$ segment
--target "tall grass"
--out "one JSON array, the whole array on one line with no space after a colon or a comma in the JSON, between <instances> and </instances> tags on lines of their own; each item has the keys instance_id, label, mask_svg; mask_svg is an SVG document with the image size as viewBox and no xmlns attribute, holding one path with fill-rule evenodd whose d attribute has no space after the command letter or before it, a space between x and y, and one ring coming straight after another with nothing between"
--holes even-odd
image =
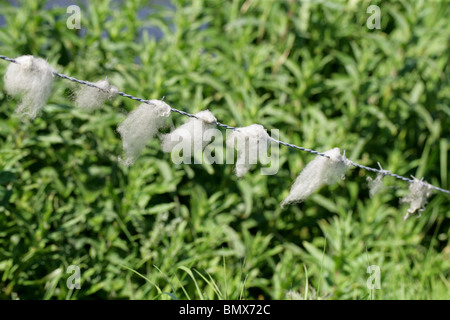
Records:
<instances>
[{"instance_id":1,"label":"tall grass","mask_svg":"<svg viewBox=\"0 0 450 320\"><path fill-rule=\"evenodd\" d=\"M56 81L49 101L38 119L23 122L12 115L18 101L0 92L0 295L2 299L284 299L448 299L450 290L449 196L434 194L421 218L402 221L406 210L397 200L407 192L407 184L385 177L387 189L370 199L366 179L367 173L353 169L345 181L317 192L301 204L283 209L278 204L287 196L292 181L313 156L285 148L280 148L280 171L275 176L263 176L256 170L237 180L230 165L174 165L156 140L150 143L133 166L126 168L116 161L122 146L116 127L137 104L117 98L107 107L90 113L73 108L74 102L68 99L75 88L66 82ZM448 188L448 163L450 130L449 23L450 5L446 2L399 1L378 3L381 9L381 30L366 28L368 2L320 1L173 1L173 8L147 5L147 1L132 0L121 2L104 1L82 8L81 31L66 29L67 8L47 6L44 2L20 1L17 7L2 1L0 9L6 25L0 29L1 54L13 57L26 54L43 57L66 74L92 81L108 76L109 81L124 92L151 99L164 98L170 105L193 113L209 108L221 122L240 127L256 123L280 130L280 139L321 151L340 146L351 160L374 167L379 160L384 168L405 176L427 177L430 183ZM378 265L381 270L381 290L369 290L366 285L368 265ZM68 265L78 265L81 270L81 290L67 289ZM158 41L144 30L157 27L165 34ZM186 120L174 115L174 126ZM1 62L0 73L4 74L7 64Z\"/></svg>"}]
</instances>

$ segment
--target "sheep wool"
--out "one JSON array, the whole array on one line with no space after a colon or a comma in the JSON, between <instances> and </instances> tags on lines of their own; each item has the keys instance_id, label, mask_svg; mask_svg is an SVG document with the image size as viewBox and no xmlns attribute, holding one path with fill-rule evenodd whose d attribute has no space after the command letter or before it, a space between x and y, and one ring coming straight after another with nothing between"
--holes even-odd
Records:
<instances>
[{"instance_id":1,"label":"sheep wool","mask_svg":"<svg viewBox=\"0 0 450 320\"><path fill-rule=\"evenodd\" d=\"M417 211L418 213L418 217L420 217L422 212L425 210L425 206L428 202L427 199L432 195L432 189L431 185L427 183L417 179L418 178L413 177L413 181L409 185L409 192L406 196L401 199L401 203L409 203L410 207L409 207L405 216L404 215L404 220L408 219L409 217Z\"/></svg>"},{"instance_id":2,"label":"sheep wool","mask_svg":"<svg viewBox=\"0 0 450 320\"><path fill-rule=\"evenodd\" d=\"M263 126L256 124L254 124L247 127L236 128L227 138L226 143L228 149L232 149L236 145L237 157L235 171L236 176L239 178L245 175L249 170L253 164L256 164L259 157L259 153L262 153L262 148L268 149L269 145L269 136Z\"/></svg>"},{"instance_id":3,"label":"sheep wool","mask_svg":"<svg viewBox=\"0 0 450 320\"><path fill-rule=\"evenodd\" d=\"M80 108L88 110L94 110L100 108L104 104L106 100L110 100L118 94L118 89L110 84L106 78L105 80L96 81L95 85L101 89L85 85L80 87L75 93L75 105Z\"/></svg>"},{"instance_id":4,"label":"sheep wool","mask_svg":"<svg viewBox=\"0 0 450 320\"><path fill-rule=\"evenodd\" d=\"M331 158L327 158L319 155L305 167L296 179L292 187L288 196L282 201L281 205L282 207L289 204L302 202L310 195L320 188L325 184L329 185L333 184L338 180L344 178L346 172L352 164L345 156L340 154L340 148L335 148L323 153Z\"/></svg>"},{"instance_id":5,"label":"sheep wool","mask_svg":"<svg viewBox=\"0 0 450 320\"><path fill-rule=\"evenodd\" d=\"M369 190L370 197L372 197L384 188L382 178L383 180L384 175L380 173L379 173L375 179L371 178L372 177L367 177L367 179L370 191Z\"/></svg>"},{"instance_id":6,"label":"sheep wool","mask_svg":"<svg viewBox=\"0 0 450 320\"><path fill-rule=\"evenodd\" d=\"M196 118L190 118L185 123L168 134L162 136L162 150L167 153L172 152L176 146L180 147L184 151L190 150L190 155L203 150L210 141L204 139L204 132L214 126L217 120L209 110L204 110L195 114Z\"/></svg>"},{"instance_id":7,"label":"sheep wool","mask_svg":"<svg viewBox=\"0 0 450 320\"><path fill-rule=\"evenodd\" d=\"M125 158L119 158L119 160L123 165L128 166L132 165L141 153L148 141L158 133L159 129L164 126L166 118L170 115L171 107L161 100L150 100L150 104L144 103L140 105L137 109L131 112L123 122L119 125L117 131L121 134Z\"/></svg>"},{"instance_id":8,"label":"sheep wool","mask_svg":"<svg viewBox=\"0 0 450 320\"><path fill-rule=\"evenodd\" d=\"M4 78L6 92L10 95L15 96L21 96L21 101L16 111L22 118L26 116L33 120L38 115L48 99L51 92L51 87L54 76L54 71L46 61L40 58L36 58L30 55L25 55L15 59L18 63L10 63L6 71Z\"/></svg>"}]
</instances>

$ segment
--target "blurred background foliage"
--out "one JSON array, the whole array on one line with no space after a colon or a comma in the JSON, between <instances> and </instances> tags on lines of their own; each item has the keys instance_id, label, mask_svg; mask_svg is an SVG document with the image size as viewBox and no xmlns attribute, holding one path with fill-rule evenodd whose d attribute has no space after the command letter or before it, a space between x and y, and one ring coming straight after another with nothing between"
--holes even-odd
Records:
<instances>
[{"instance_id":1,"label":"blurred background foliage","mask_svg":"<svg viewBox=\"0 0 450 320\"><path fill-rule=\"evenodd\" d=\"M407 191L407 183L385 177L386 190L370 199L366 179L373 174L353 168L342 182L322 189L303 203L282 210L278 204L287 195L293 180L313 155L280 146L280 170L275 176L262 176L257 168L238 181L233 174L233 165L174 165L168 155L161 152L158 138L151 141L138 161L130 169L117 164L122 151L117 125L138 103L119 97L100 110L90 113L75 109L71 97L75 85L57 78L52 95L41 116L33 121L22 121L13 114L18 100L5 95L1 79L0 104L0 298L5 299L446 299L450 298L449 195L434 193L421 219L402 220L406 210L398 201ZM62 73L90 81L107 78L122 91L147 99L164 98L172 106L192 113L209 108L221 122L240 127L256 123L281 130L279 139L321 151L339 146L350 159L376 168L378 160L385 169L402 175L419 177L444 188L449 188L450 88L449 70L450 44L450 4L446 1L372 1L220 0L153 2L136 0L83 2L61 1L0 1L0 32L1 54L12 57L29 54L45 58ZM366 285L369 264L381 267L381 290L369 290ZM66 25L70 3L81 7L81 30L69 30ZM366 22L371 14L365 11L370 4L381 6L381 29L367 29ZM71 290L66 286L70 264L81 268L81 290ZM173 113L170 126L182 124L187 119ZM4 74L8 62L0 62L0 74Z\"/></svg>"}]
</instances>

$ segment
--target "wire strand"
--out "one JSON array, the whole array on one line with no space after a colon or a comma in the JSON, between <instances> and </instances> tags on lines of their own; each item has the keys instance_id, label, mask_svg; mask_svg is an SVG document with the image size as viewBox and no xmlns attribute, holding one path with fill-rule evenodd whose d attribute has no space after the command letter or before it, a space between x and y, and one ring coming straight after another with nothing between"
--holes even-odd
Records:
<instances>
[{"instance_id":1,"label":"wire strand","mask_svg":"<svg viewBox=\"0 0 450 320\"><path fill-rule=\"evenodd\" d=\"M379 163L380 169L378 169L362 165L349 160L351 165L355 167L380 174L386 176L387 175L403 181L411 183L416 181L390 172L382 169ZM278 140L271 137L270 136L270 140L278 144L283 145L287 147L296 149L313 154L328 158L329 159L330 157L323 153ZM105 90L93 83L87 81L81 80L53 71L54 75L67 80L99 89L103 91ZM118 95L122 96L129 99L143 103L150 104L154 104L149 100L139 98L123 92L118 92ZM199 119L196 115L171 107L170 106L171 111L178 113L184 116ZM237 130L237 128L216 121L215 123L217 126L232 130ZM430 184L428 184L433 189L450 195L450 191ZM19 64L16 60L2 55L0 54L0 59L10 62Z\"/></svg>"}]
</instances>

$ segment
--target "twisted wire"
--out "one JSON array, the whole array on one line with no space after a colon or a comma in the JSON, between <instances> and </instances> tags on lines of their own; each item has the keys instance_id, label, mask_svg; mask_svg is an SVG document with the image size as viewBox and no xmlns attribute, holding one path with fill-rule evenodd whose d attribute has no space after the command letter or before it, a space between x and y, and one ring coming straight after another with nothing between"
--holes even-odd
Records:
<instances>
[{"instance_id":1,"label":"twisted wire","mask_svg":"<svg viewBox=\"0 0 450 320\"><path fill-rule=\"evenodd\" d=\"M349 160L350 164L355 167L380 174L384 176L390 176L400 180L405 181L410 183L414 182L414 179L410 179L382 169L383 168L378 169L362 165ZM283 145L287 147L292 148L303 151L330 159L328 155L314 150L302 147L292 144L275 139L270 136L270 140L278 144ZM81 80L53 71L54 75L67 80L99 89L100 90L104 91L104 88L102 88L93 83L87 81ZM139 98L123 92L118 92L118 95L122 96L129 99L143 103L150 104L154 104L149 100ZM178 113L184 116L199 119L196 115L171 107L170 106L171 111ZM426 184L430 187L435 190L448 194L450 194L450 191L430 184ZM217 126L232 130L239 130L236 128L216 121L215 123ZM18 63L16 60L2 55L0 55L0 59L10 62L14 63Z\"/></svg>"}]
</instances>

